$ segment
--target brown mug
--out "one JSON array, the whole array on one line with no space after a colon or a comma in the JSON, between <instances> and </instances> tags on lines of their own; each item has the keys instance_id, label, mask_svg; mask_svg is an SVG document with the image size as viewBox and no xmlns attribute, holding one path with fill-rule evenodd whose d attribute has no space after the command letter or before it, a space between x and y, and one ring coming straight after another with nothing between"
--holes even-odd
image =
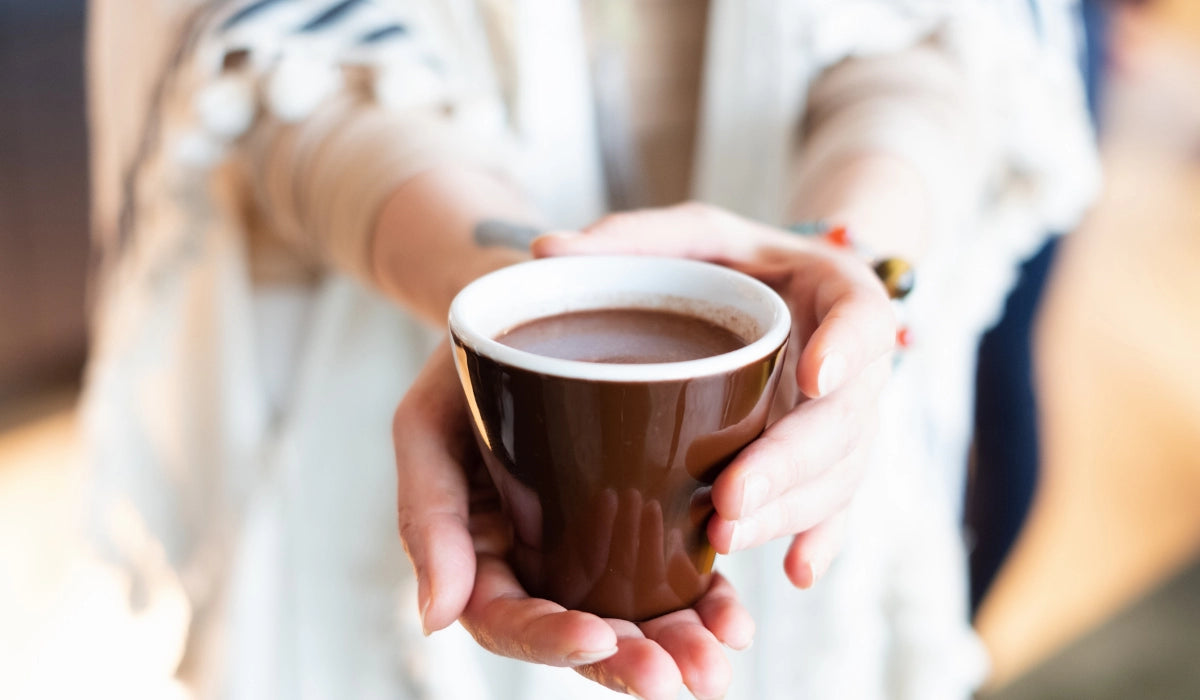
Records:
<instances>
[{"instance_id":1,"label":"brown mug","mask_svg":"<svg viewBox=\"0 0 1200 700\"><path fill-rule=\"evenodd\" d=\"M790 314L784 301L766 285L739 272L702 262L657 257L585 256L538 260L505 268L470 283L453 301L449 321L455 359L481 452L513 527L512 565L528 593L601 616L640 621L693 605L707 589L715 553L705 534L712 508L710 486L736 453L764 430L790 329ZM732 352L686 361L644 364L587 362L538 355L498 342L497 337L523 323L568 313L603 309L656 309L695 316L730 330L746 342Z\"/></svg>"}]
</instances>

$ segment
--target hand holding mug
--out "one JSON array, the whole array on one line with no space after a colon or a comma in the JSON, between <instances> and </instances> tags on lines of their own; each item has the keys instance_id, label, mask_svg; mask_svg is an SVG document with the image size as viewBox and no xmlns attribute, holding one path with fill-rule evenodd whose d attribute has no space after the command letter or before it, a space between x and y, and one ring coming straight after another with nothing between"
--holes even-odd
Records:
<instances>
[{"instance_id":1,"label":"hand holding mug","mask_svg":"<svg viewBox=\"0 0 1200 700\"><path fill-rule=\"evenodd\" d=\"M783 566L792 583L806 588L825 570L838 548L842 515L861 477L879 393L888 374L896 324L884 291L870 269L848 255L703 205L685 206L610 216L581 234L545 236L534 243L535 255L635 254L686 257L720 263L748 273L777 289L791 307L793 339L772 425L723 470L710 494L716 512L708 524L708 539L720 553L749 547L778 536L795 536ZM497 653L538 663L572 667L611 688L650 698L672 697L682 681L699 697L721 695L731 679L719 644L740 648L750 642L754 626L729 583L716 574L705 594L691 608L640 624L598 617L527 595L503 555L511 543L494 488L483 469L471 432L466 403L446 349L438 352L398 408L395 422L401 533L418 574L421 612L427 630L441 629L459 617L480 643Z\"/></svg>"},{"instance_id":2,"label":"hand holding mug","mask_svg":"<svg viewBox=\"0 0 1200 700\"><path fill-rule=\"evenodd\" d=\"M650 699L674 698L683 684L699 698L722 696L731 681L731 669L720 647L745 648L753 638L754 624L727 580L714 573L703 595L692 607L637 624L573 610L548 600L528 596L509 564L513 527L501 512L499 495L483 465L469 422L467 405L447 346L436 352L401 403L395 417L400 534L418 575L418 602L426 632L440 630L458 620L486 648L495 653L534 663L568 667L611 689Z\"/></svg>"},{"instance_id":3,"label":"hand holding mug","mask_svg":"<svg viewBox=\"0 0 1200 700\"><path fill-rule=\"evenodd\" d=\"M708 205L690 203L674 207L609 215L584 231L549 234L533 242L535 256L632 254L689 258L714 262L745 272L777 289L793 312L792 340L786 364L791 378L781 382L772 424L760 438L744 449L716 480L711 496L717 512L708 525L708 537L719 553L748 549L784 535L795 537L784 561L785 572L794 585L807 589L826 571L841 545L846 510L865 469L869 447L877 425L877 400L890 373L897 323L885 290L873 271L854 256L821 243L750 221Z\"/></svg>"}]
</instances>

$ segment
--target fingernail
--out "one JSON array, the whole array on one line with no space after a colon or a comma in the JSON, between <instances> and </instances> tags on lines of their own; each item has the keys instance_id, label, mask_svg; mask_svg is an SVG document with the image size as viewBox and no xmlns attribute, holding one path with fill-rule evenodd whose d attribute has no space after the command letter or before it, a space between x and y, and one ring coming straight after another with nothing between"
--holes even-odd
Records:
<instances>
[{"instance_id":1,"label":"fingernail","mask_svg":"<svg viewBox=\"0 0 1200 700\"><path fill-rule=\"evenodd\" d=\"M427 619L428 612L431 605L431 599L426 599L421 606L420 614L423 634L427 637L431 635L432 631L428 626Z\"/></svg>"},{"instance_id":2,"label":"fingernail","mask_svg":"<svg viewBox=\"0 0 1200 700\"><path fill-rule=\"evenodd\" d=\"M809 574L807 578L807 583L799 586L801 589L806 590L811 588L816 582L817 576L816 571L811 563L807 563L806 566L808 568Z\"/></svg>"},{"instance_id":3,"label":"fingernail","mask_svg":"<svg viewBox=\"0 0 1200 700\"><path fill-rule=\"evenodd\" d=\"M570 230L557 230L553 231L550 231L538 236L538 239L548 239L569 240L577 237L581 235L580 231Z\"/></svg>"},{"instance_id":4,"label":"fingernail","mask_svg":"<svg viewBox=\"0 0 1200 700\"><path fill-rule=\"evenodd\" d=\"M730 552L739 551L749 546L753 539L753 525L746 521L737 521L733 523L733 531L731 535L731 539Z\"/></svg>"},{"instance_id":5,"label":"fingernail","mask_svg":"<svg viewBox=\"0 0 1200 700\"><path fill-rule=\"evenodd\" d=\"M569 654L566 660L570 666L580 666L598 662L614 655L617 651L617 647L615 646L607 650L597 651L580 651Z\"/></svg>"},{"instance_id":6,"label":"fingernail","mask_svg":"<svg viewBox=\"0 0 1200 700\"><path fill-rule=\"evenodd\" d=\"M836 351L828 353L823 359L818 376L818 391L821 396L825 396L838 388L844 381L847 368L846 358Z\"/></svg>"},{"instance_id":7,"label":"fingernail","mask_svg":"<svg viewBox=\"0 0 1200 700\"><path fill-rule=\"evenodd\" d=\"M725 642L728 647L737 651L743 651L750 648L753 643L753 636L745 639L730 639Z\"/></svg>"},{"instance_id":8,"label":"fingernail","mask_svg":"<svg viewBox=\"0 0 1200 700\"><path fill-rule=\"evenodd\" d=\"M745 477L743 484L743 494L739 516L744 517L760 507L765 502L769 489L769 485L766 478L759 474L751 474Z\"/></svg>"},{"instance_id":9,"label":"fingernail","mask_svg":"<svg viewBox=\"0 0 1200 700\"><path fill-rule=\"evenodd\" d=\"M561 231L554 231L545 233L535 238L529 243L530 249L535 256L539 257L548 255L552 256L561 252L555 244L555 242L569 243L569 241L579 236L580 232L574 231L565 230ZM549 244L550 250L546 249L547 244Z\"/></svg>"}]
</instances>

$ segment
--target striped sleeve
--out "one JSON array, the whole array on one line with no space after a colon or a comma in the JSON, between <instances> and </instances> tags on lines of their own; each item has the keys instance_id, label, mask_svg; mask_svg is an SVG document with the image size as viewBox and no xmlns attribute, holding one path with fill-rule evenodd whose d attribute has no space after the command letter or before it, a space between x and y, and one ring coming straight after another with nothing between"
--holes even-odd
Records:
<instances>
[{"instance_id":1,"label":"striped sleeve","mask_svg":"<svg viewBox=\"0 0 1200 700\"><path fill-rule=\"evenodd\" d=\"M364 279L370 279L369 247L375 219L388 195L413 174L446 162L464 163L501 171L508 137L497 93L486 79L488 65L479 65L487 47L459 45L470 29L446 26L448 14L417 0L384 3L376 0L245 0L228 3L205 28L194 53L191 70L192 126L177 142L176 156L204 169L233 157L242 166L260 216L269 232L305 254Z\"/></svg>"}]
</instances>

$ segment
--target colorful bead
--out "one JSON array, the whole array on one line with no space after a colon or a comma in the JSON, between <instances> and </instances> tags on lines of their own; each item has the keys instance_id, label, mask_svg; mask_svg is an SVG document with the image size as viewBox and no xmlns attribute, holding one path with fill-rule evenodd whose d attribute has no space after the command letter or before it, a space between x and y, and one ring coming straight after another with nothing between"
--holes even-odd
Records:
<instances>
[{"instance_id":1,"label":"colorful bead","mask_svg":"<svg viewBox=\"0 0 1200 700\"><path fill-rule=\"evenodd\" d=\"M847 228L843 226L838 226L827 231L824 235L824 240L834 246L840 248L852 248L852 243Z\"/></svg>"},{"instance_id":2,"label":"colorful bead","mask_svg":"<svg viewBox=\"0 0 1200 700\"><path fill-rule=\"evenodd\" d=\"M909 295L915 285L915 272L910 262L898 257L877 258L873 264L874 271L883 284L890 298L894 300L901 300ZM867 257L869 253L858 245L845 226L830 226L826 221L799 221L786 227L790 232L804 236L818 236L826 243L836 248L851 251L862 257ZM896 347L902 350L910 347L912 339L907 327L901 326L896 333Z\"/></svg>"},{"instance_id":3,"label":"colorful bead","mask_svg":"<svg viewBox=\"0 0 1200 700\"><path fill-rule=\"evenodd\" d=\"M877 275L883 283L891 299L903 299L912 291L915 280L915 275L911 265L905 259L894 257L879 259L874 265L874 269Z\"/></svg>"}]
</instances>

